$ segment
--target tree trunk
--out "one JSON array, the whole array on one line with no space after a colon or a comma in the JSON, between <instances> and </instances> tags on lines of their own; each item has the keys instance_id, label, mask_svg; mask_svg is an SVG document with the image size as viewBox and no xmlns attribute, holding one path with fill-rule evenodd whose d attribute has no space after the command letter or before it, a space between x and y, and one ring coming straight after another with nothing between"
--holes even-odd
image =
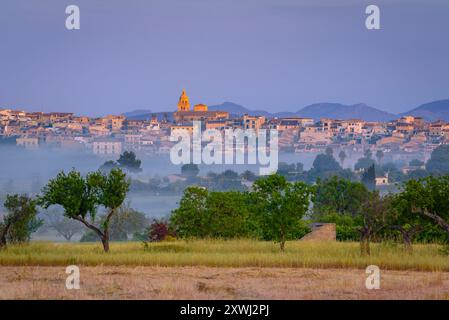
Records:
<instances>
[{"instance_id":1,"label":"tree trunk","mask_svg":"<svg viewBox=\"0 0 449 320\"><path fill-rule=\"evenodd\" d=\"M364 231L361 236L360 244L361 254L362 255L370 255L370 245L369 234L368 234Z\"/></svg>"},{"instance_id":2,"label":"tree trunk","mask_svg":"<svg viewBox=\"0 0 449 320\"><path fill-rule=\"evenodd\" d=\"M371 252L370 249L370 242L369 235L366 240L366 253L369 257Z\"/></svg>"},{"instance_id":3,"label":"tree trunk","mask_svg":"<svg viewBox=\"0 0 449 320\"><path fill-rule=\"evenodd\" d=\"M1 237L0 238L0 248L2 248L6 247L6 233L2 233Z\"/></svg>"},{"instance_id":4,"label":"tree trunk","mask_svg":"<svg viewBox=\"0 0 449 320\"><path fill-rule=\"evenodd\" d=\"M285 247L285 234L283 229L281 229L280 247L281 251L284 251Z\"/></svg>"},{"instance_id":5,"label":"tree trunk","mask_svg":"<svg viewBox=\"0 0 449 320\"><path fill-rule=\"evenodd\" d=\"M411 234L410 236L409 232L404 232L403 234L403 238L405 251L411 253L412 251L411 238Z\"/></svg>"},{"instance_id":6,"label":"tree trunk","mask_svg":"<svg viewBox=\"0 0 449 320\"><path fill-rule=\"evenodd\" d=\"M10 224L6 224L1 231L0 236L0 249L3 248L5 248L7 245L7 236L10 226Z\"/></svg>"},{"instance_id":7,"label":"tree trunk","mask_svg":"<svg viewBox=\"0 0 449 320\"><path fill-rule=\"evenodd\" d=\"M102 241L103 246L104 250L104 252L109 252L109 234L108 230L105 230L105 231L101 239Z\"/></svg>"},{"instance_id":8,"label":"tree trunk","mask_svg":"<svg viewBox=\"0 0 449 320\"><path fill-rule=\"evenodd\" d=\"M82 218L75 217L74 219L79 221L83 223L86 227L94 231L100 238L102 242L103 246L105 252L109 252L109 232L107 226L103 232L98 228L88 222Z\"/></svg>"}]
</instances>

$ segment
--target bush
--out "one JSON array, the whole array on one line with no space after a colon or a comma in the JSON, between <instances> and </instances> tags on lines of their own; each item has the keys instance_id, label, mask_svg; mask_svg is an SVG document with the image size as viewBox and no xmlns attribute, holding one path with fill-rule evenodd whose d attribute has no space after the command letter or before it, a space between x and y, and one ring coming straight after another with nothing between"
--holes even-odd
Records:
<instances>
[{"instance_id":1,"label":"bush","mask_svg":"<svg viewBox=\"0 0 449 320\"><path fill-rule=\"evenodd\" d=\"M165 240L170 236L174 237L173 236L173 234L169 231L169 227L167 222L162 220L154 220L152 224L148 227L148 240L151 242L157 242Z\"/></svg>"}]
</instances>

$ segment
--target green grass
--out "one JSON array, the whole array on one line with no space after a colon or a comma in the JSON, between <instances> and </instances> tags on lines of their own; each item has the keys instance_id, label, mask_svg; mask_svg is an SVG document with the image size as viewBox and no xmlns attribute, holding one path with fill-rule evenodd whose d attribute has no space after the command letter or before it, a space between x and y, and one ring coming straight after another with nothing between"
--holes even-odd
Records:
<instances>
[{"instance_id":1,"label":"green grass","mask_svg":"<svg viewBox=\"0 0 449 320\"><path fill-rule=\"evenodd\" d=\"M333 242L329 243L319 243L292 241L286 243L286 252L281 252L277 244L270 242L247 240L201 240L183 241L179 240L171 242L151 243L146 251L142 244L137 242L119 243L112 243L110 253L104 253L100 244L87 243L56 243L36 242L26 245L9 246L6 250L0 250L0 266L66 266L72 264L90 266L102 265L123 266L198 266L221 267L294 267L329 268L364 268L368 265L373 264L378 266L382 269L405 270L438 271L449 271L449 256L442 254L440 250L441 246L430 244L413 246L413 253L405 253L401 245L389 244L372 244L372 256L361 256L358 243Z\"/></svg>"}]
</instances>

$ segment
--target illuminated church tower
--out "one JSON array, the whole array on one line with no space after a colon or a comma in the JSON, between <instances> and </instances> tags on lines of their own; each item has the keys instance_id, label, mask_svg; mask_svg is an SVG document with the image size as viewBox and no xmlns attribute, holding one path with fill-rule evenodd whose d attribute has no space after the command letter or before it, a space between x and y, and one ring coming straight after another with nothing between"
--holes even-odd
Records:
<instances>
[{"instance_id":1,"label":"illuminated church tower","mask_svg":"<svg viewBox=\"0 0 449 320\"><path fill-rule=\"evenodd\" d=\"M178 106L178 112L181 111L190 111L190 104L188 96L186 94L185 89L183 89L182 93L179 99Z\"/></svg>"}]
</instances>

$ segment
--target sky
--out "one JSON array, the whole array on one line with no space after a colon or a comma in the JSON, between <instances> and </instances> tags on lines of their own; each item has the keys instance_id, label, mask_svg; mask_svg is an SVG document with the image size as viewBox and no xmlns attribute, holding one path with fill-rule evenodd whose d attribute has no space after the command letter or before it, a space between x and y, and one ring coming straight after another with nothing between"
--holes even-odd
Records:
<instances>
[{"instance_id":1,"label":"sky","mask_svg":"<svg viewBox=\"0 0 449 320\"><path fill-rule=\"evenodd\" d=\"M449 0L160 0L0 0L0 107L15 108L33 111L64 111L93 116L116 114L137 109L148 109L154 111L174 111L182 88L186 89L192 104L203 103L210 105L231 101L252 109L263 109L269 111L296 111L309 104L321 102L335 102L347 104L362 103L393 113L404 112L426 102L449 98ZM380 7L381 30L368 30L365 26L365 9L371 3ZM81 16L81 30L65 29L66 6L79 5Z\"/></svg>"}]
</instances>

